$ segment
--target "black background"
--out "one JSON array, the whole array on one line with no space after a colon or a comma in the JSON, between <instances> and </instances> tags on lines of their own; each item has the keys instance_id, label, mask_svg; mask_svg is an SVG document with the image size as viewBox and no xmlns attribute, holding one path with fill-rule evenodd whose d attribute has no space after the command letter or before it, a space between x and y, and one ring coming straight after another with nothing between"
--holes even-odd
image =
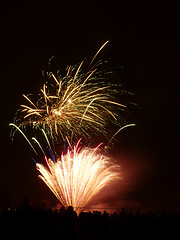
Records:
<instances>
[{"instance_id":1,"label":"black background","mask_svg":"<svg viewBox=\"0 0 180 240\"><path fill-rule=\"evenodd\" d=\"M109 194L102 193L92 201L95 206L108 207L150 208L158 210L180 211L179 172L179 117L178 113L179 103L179 20L176 6L151 4L141 5L137 3L133 5L118 1L94 1L81 3L75 2L54 3L50 1L26 1L22 2L9 2L1 6L0 23L1 36L0 40L1 92L0 96L1 102L1 144L0 207L18 206L24 196L29 196L33 205L46 203L54 206L58 203L54 196L38 178L34 163L31 159L32 151L22 137L17 134L13 142L11 141L9 123L13 121L14 115L23 100L22 93L38 93L43 83L42 70L47 68L48 60L51 56L56 56L55 61L59 69L63 71L67 65L78 63L86 57L92 58L97 50L105 41L109 40L109 44L102 51L99 58L107 60L114 66L119 66L118 77L124 88L134 93L137 105L130 114L129 119L130 123L136 123L136 127L124 130L118 137L115 145L111 152L121 166L123 180L115 184L113 189L109 190Z\"/></svg>"}]
</instances>

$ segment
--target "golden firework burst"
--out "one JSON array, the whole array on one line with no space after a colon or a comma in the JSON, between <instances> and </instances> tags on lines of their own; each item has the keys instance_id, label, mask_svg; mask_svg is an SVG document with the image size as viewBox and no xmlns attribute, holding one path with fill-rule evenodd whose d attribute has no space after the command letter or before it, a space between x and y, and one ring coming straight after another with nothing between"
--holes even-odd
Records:
<instances>
[{"instance_id":1,"label":"golden firework burst","mask_svg":"<svg viewBox=\"0 0 180 240\"><path fill-rule=\"evenodd\" d=\"M102 72L98 71L98 64L91 66L89 70L85 73L81 70L83 62L77 66L69 66L67 69L66 75L63 77L57 74L57 76L51 72L47 74L51 82L50 87L48 84L44 84L39 95L37 97L37 101L33 102L28 95L23 95L26 100L27 100L28 104L22 104L14 123L20 128L30 126L35 129L39 128L39 129L43 128L47 134L51 137L52 141L61 137L64 140L68 138L71 142L82 136L89 136L102 134L107 136L107 125L109 122L113 122L118 125L120 124L117 118L117 113L116 115L115 110L118 106L122 111L126 106L116 101L113 96L116 91L111 84L101 80L104 78ZM105 44L104 44L99 50L91 62L91 65L96 56Z\"/></svg>"}]
</instances>

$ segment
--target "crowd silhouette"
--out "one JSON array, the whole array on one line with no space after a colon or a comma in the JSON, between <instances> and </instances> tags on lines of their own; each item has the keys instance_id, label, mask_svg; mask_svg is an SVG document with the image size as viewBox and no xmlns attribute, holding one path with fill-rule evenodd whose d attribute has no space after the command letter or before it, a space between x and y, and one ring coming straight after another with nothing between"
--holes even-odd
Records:
<instances>
[{"instance_id":1,"label":"crowd silhouette","mask_svg":"<svg viewBox=\"0 0 180 240\"><path fill-rule=\"evenodd\" d=\"M165 212L160 214L155 214L150 211L141 214L138 210L136 213L128 212L128 213L122 208L119 212L115 212L110 214L105 211L103 213L99 211L87 212L81 211L78 216L71 206L66 209L63 207L54 210L50 209L37 209L32 207L29 202L28 198L25 198L22 205L18 210L10 209L5 210L0 213L0 239L52 239L50 240L59 239L66 239L70 238L77 239L120 239L124 240L137 239L162 239L179 239L180 235L180 215Z\"/></svg>"}]
</instances>

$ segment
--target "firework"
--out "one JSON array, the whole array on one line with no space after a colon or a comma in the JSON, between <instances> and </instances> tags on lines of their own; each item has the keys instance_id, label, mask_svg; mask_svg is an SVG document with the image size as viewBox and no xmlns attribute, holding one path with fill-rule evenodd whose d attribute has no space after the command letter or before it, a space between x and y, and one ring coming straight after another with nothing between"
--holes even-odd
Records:
<instances>
[{"instance_id":1,"label":"firework","mask_svg":"<svg viewBox=\"0 0 180 240\"><path fill-rule=\"evenodd\" d=\"M66 75L63 77L58 74L51 73L47 73L47 75L52 84L44 84L41 90L41 94L37 96L37 100L35 102L31 100L29 96L23 95L28 104L21 105L21 107L14 123L20 128L30 126L36 129L43 129L51 139L53 141L62 139L63 141L68 138L68 141L72 142L82 136L87 137L101 134L104 136L108 136L107 123L112 122L119 126L119 121L118 116L115 112L118 106L122 111L126 106L117 102L113 97L117 91L110 83L103 81L104 77L102 72L98 71L98 64L92 65L94 59L104 45L99 50L91 62L90 69L85 73L81 70L83 62L78 67L72 66L68 66Z\"/></svg>"},{"instance_id":2,"label":"firework","mask_svg":"<svg viewBox=\"0 0 180 240\"><path fill-rule=\"evenodd\" d=\"M68 149L66 154L62 154L60 158L55 161L50 159L46 159L47 167L42 164L36 164L37 168L40 173L40 177L46 184L54 194L57 198L65 207L72 206L76 211L80 207L84 207L94 195L98 193L99 191L113 180L120 177L118 170L119 170L119 167L113 164L108 157L104 155L99 152L99 145L95 149L85 148L79 148L79 141L74 147L72 151Z\"/></svg>"},{"instance_id":3,"label":"firework","mask_svg":"<svg viewBox=\"0 0 180 240\"><path fill-rule=\"evenodd\" d=\"M79 142L72 148L72 144L81 136L85 139L91 139L97 135L107 136L108 140L107 147L121 130L135 124L130 124L121 126L117 109L124 110L126 106L116 101L115 96L120 93L116 85L109 83L106 77L108 72L100 71L101 61L98 62L93 65L95 59L101 50L107 43L106 41L97 52L91 62L86 72L82 71L83 61L78 65L67 67L64 77L58 73L48 72L44 74L48 79L37 96L23 95L27 103L21 105L21 107L17 112L14 122L10 124L14 129L22 134L36 155L39 154L22 130L29 126L35 130L41 130L47 142L51 158L48 158L41 145L35 137L31 138L41 150L45 158L45 164L36 163L37 170L41 173L39 176L64 206L72 206L76 210L85 206L98 192L112 181L120 177L119 166L112 163L110 158L106 155L101 153L99 148L101 144L94 148L79 148ZM67 141L70 147L58 157L57 153L57 144L62 149L65 141ZM118 126L115 133L112 133L112 124Z\"/></svg>"}]
</instances>

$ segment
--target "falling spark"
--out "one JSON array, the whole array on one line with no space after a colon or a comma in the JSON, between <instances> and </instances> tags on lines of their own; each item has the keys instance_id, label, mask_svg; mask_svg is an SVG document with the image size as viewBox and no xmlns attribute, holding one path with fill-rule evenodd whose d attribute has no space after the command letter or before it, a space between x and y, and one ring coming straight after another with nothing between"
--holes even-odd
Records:
<instances>
[{"instance_id":1,"label":"falling spark","mask_svg":"<svg viewBox=\"0 0 180 240\"><path fill-rule=\"evenodd\" d=\"M71 205L76 210L86 205L92 197L96 195L100 190L106 186L112 181L120 177L119 166L113 164L108 157L104 155L99 152L99 144L95 149L87 148L80 148L79 145L80 139L71 151L68 149L66 154L62 153L60 158L55 162L48 158L48 167L42 164L36 163L37 169L40 173L40 177L50 189L61 203L66 207Z\"/></svg>"},{"instance_id":2,"label":"falling spark","mask_svg":"<svg viewBox=\"0 0 180 240\"><path fill-rule=\"evenodd\" d=\"M35 150L33 146L29 140L23 132L19 127L12 123L10 123L9 126L12 126L16 128L23 136L29 144L35 153L37 156L38 154L36 150Z\"/></svg>"},{"instance_id":3,"label":"falling spark","mask_svg":"<svg viewBox=\"0 0 180 240\"><path fill-rule=\"evenodd\" d=\"M107 144L106 147L111 143L113 139L119 132L128 127L133 127L131 126L135 127L137 125L133 124L128 124L124 126L119 129L111 138Z\"/></svg>"}]
</instances>

